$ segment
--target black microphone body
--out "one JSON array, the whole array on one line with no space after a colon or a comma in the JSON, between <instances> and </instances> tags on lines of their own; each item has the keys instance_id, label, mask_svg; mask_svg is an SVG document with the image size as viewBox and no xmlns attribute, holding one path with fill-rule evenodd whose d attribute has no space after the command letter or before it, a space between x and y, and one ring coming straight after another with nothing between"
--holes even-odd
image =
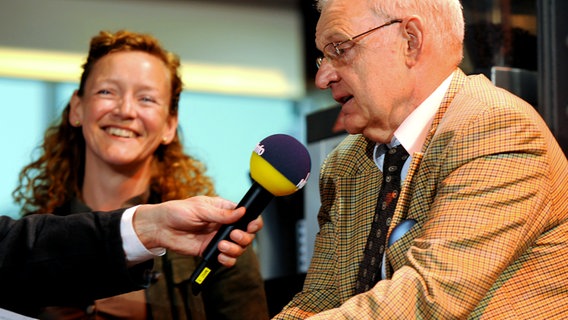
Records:
<instances>
[{"instance_id":1,"label":"black microphone body","mask_svg":"<svg viewBox=\"0 0 568 320\"><path fill-rule=\"evenodd\" d=\"M192 291L195 296L199 293L209 275L214 273L220 266L217 258L220 253L218 245L221 240L229 240L231 231L235 229L245 230L250 222L257 218L268 205L275 196L268 191L255 181L253 181L253 184L238 204L236 208L245 207L246 211L245 215L236 222L228 225L223 225L212 239L206 248L203 254L203 259L194 271L190 279L192 286Z\"/></svg>"},{"instance_id":2,"label":"black microphone body","mask_svg":"<svg viewBox=\"0 0 568 320\"><path fill-rule=\"evenodd\" d=\"M210 279L215 270L220 266L218 259L219 254L218 245L221 240L230 240L229 233L235 229L246 230L248 224L259 216L275 196L285 196L297 191L305 185L310 173L311 162L308 150L298 141L293 137L283 134L276 134L268 137L259 142L251 154L250 171L253 184L236 207L246 207L246 214L238 221L229 225L223 225L207 246L203 254L203 259L191 276L192 291L196 296L205 284L206 280Z\"/></svg>"}]
</instances>

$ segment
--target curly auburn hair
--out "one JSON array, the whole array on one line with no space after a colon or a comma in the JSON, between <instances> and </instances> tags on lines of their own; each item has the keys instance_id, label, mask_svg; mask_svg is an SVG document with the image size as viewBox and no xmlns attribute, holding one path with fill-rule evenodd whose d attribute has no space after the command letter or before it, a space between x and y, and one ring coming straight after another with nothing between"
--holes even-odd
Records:
<instances>
[{"instance_id":1,"label":"curly auburn hair","mask_svg":"<svg viewBox=\"0 0 568 320\"><path fill-rule=\"evenodd\" d=\"M50 213L56 208L76 197L80 197L85 167L85 140L80 127L73 127L69 122L70 103L64 109L58 122L46 129L40 157L23 168L19 175L19 183L12 194L16 202L21 205L22 214L39 213ZM161 197L161 201L180 199L196 195L214 195L213 183L209 177L205 175L205 165L199 161L184 153L178 130L172 142L166 145L160 145L154 152L150 190ZM165 50L156 38L150 35L136 33L124 30L113 33L102 31L91 39L89 52L86 62L82 65L83 70L78 91L78 96L83 96L85 83L97 61L109 54L122 51L143 51L157 57L164 62L171 75L171 97L169 114L177 117L179 100L182 89L182 81L178 71L180 64L179 58L174 54Z\"/></svg>"}]
</instances>

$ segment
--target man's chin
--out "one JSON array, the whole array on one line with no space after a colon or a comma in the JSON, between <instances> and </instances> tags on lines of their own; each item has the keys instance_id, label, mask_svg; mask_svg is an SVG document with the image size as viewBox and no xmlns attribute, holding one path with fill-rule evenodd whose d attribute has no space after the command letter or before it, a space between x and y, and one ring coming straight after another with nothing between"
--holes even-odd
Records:
<instances>
[{"instance_id":1,"label":"man's chin","mask_svg":"<svg viewBox=\"0 0 568 320\"><path fill-rule=\"evenodd\" d=\"M349 134L358 134L362 133L362 130L355 130L347 129L346 127L346 132Z\"/></svg>"},{"instance_id":2,"label":"man's chin","mask_svg":"<svg viewBox=\"0 0 568 320\"><path fill-rule=\"evenodd\" d=\"M348 119L345 119L344 124L344 129L350 134L359 134L363 132L365 128L364 126L358 125L355 123L350 122Z\"/></svg>"}]
</instances>

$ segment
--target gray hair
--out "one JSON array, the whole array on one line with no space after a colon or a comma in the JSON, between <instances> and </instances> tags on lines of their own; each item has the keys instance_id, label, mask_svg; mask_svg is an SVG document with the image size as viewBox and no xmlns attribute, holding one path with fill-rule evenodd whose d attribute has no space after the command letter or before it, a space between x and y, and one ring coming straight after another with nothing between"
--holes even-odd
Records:
<instances>
[{"instance_id":1,"label":"gray hair","mask_svg":"<svg viewBox=\"0 0 568 320\"><path fill-rule=\"evenodd\" d=\"M463 8L459 0L350 0L353 1L368 1L369 7L373 9L376 15L389 19L398 19L414 15L422 17L425 25L430 30L433 37L432 42L440 52L455 53L453 62L457 65L460 63L463 57L463 45L465 28L465 24L463 14ZM317 9L321 12L331 0L315 0Z\"/></svg>"}]
</instances>

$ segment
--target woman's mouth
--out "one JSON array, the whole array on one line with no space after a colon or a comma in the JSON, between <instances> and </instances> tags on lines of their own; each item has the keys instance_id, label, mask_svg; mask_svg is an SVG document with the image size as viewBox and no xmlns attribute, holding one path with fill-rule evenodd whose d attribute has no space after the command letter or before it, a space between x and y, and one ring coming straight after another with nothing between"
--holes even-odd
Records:
<instances>
[{"instance_id":1,"label":"woman's mouth","mask_svg":"<svg viewBox=\"0 0 568 320\"><path fill-rule=\"evenodd\" d=\"M128 138L134 138L136 135L133 131L125 129L114 127L107 127L105 130L108 134L119 137Z\"/></svg>"}]
</instances>

